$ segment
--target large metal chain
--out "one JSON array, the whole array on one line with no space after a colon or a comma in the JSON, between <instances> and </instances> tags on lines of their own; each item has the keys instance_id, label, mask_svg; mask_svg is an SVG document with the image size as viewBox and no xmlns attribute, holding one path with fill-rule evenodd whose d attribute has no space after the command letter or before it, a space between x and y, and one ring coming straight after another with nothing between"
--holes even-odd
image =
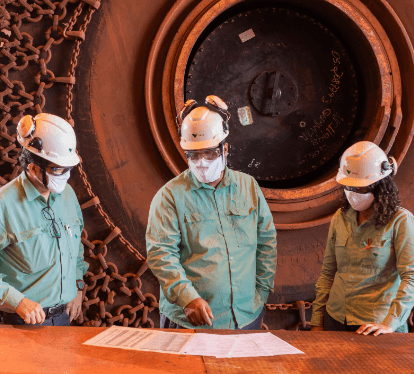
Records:
<instances>
[{"instance_id":1,"label":"large metal chain","mask_svg":"<svg viewBox=\"0 0 414 374\"><path fill-rule=\"evenodd\" d=\"M56 85L65 84L67 88L66 101L66 119L74 126L72 102L76 68L80 51L80 45L85 39L85 32L93 14L100 5L100 1L90 0L65 0L58 2L47 0L34 0L30 2L23 0L6 0L0 7L0 109L1 113L0 130L0 185L4 185L18 176L22 170L17 163L22 147L17 143L16 126L22 115L41 113L46 105L48 92ZM147 315L159 306L155 295L142 291L142 282L140 278L148 267L143 255L127 240L105 212L98 198L93 192L81 162L78 168L83 185L90 199L82 205L82 210L93 206L102 218L110 233L106 239L89 241L87 231L83 230L82 237L90 267L85 279L88 285L83 302L83 314L77 322L84 325L109 326L115 323L139 327L153 327L154 323ZM115 263L107 263L103 255L98 252L103 248L107 253L107 247L116 237L141 263L140 268L136 274L128 273L121 276ZM62 43L66 44L64 51L72 50L67 76L56 76L51 67L55 48ZM27 25L46 27L44 46L36 41L36 37L27 32ZM115 307L117 298L131 300L120 307ZM26 88L35 85L35 90L29 92ZM24 73L30 77L23 80ZM133 283L133 286L127 287L127 283ZM91 269L97 269L94 273Z\"/></svg>"},{"instance_id":2,"label":"large metal chain","mask_svg":"<svg viewBox=\"0 0 414 374\"><path fill-rule=\"evenodd\" d=\"M41 113L46 105L48 92L56 85L66 84L66 119L74 126L72 101L76 70L81 44L85 39L86 30L94 12L100 7L100 0L65 0L58 2L47 0L33 0L30 4L25 0L6 0L0 7L0 108L1 112L0 131L0 186L6 184L18 176L21 171L17 161L22 149L16 141L16 126L22 115ZM88 285L83 302L83 314L76 322L90 326L110 326L115 323L126 326L145 327L153 327L154 323L147 315L159 306L154 295L142 291L141 275L149 268L144 257L123 235L104 210L99 199L94 193L85 172L81 160L78 170L85 189L90 199L81 205L82 209L94 207L105 223L110 232L106 239L89 241L86 229L82 234L82 241L89 256L90 268L85 278ZM109 244L116 238L142 263L137 273L119 274L117 266L105 259ZM66 76L56 76L50 67L55 47L66 42L67 50L71 50L70 65ZM39 45L34 37L24 30L24 24L32 24L47 25L45 45ZM299 302L292 304L265 304L268 310L291 310L310 309L311 302ZM131 298L129 303L113 308L117 297ZM24 72L37 67L26 82L20 78ZM34 82L36 89L29 92L25 87L32 87ZM10 76L17 74L19 79L14 79ZM91 272L91 268L98 269Z\"/></svg>"}]
</instances>

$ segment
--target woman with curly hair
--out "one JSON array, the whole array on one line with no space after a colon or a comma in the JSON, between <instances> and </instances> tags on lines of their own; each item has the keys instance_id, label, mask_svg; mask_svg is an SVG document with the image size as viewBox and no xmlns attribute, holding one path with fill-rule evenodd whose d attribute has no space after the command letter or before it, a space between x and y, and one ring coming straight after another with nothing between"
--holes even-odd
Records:
<instances>
[{"instance_id":1,"label":"woman with curly hair","mask_svg":"<svg viewBox=\"0 0 414 374\"><path fill-rule=\"evenodd\" d=\"M372 332L376 335L394 332L408 332L407 319L414 304L414 217L410 212L400 206L399 193L393 179L397 168L395 158L388 159L384 152L376 145L370 142L363 141L355 144L346 150L342 156L336 180L344 187L345 198L343 207L336 212L331 221L321 274L316 284L316 298L313 304L313 312L311 322L312 330L339 331L355 331L360 334L366 335Z\"/></svg>"}]
</instances>

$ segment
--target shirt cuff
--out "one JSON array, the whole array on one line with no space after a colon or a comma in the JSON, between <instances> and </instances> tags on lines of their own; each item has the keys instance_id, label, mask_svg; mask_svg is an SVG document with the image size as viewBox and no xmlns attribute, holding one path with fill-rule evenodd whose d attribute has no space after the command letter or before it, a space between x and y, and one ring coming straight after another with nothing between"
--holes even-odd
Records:
<instances>
[{"instance_id":1,"label":"shirt cuff","mask_svg":"<svg viewBox=\"0 0 414 374\"><path fill-rule=\"evenodd\" d=\"M5 295L3 306L14 311L15 311L17 307L23 298L25 298L25 295L20 292L16 289L12 287L9 287L6 296Z\"/></svg>"},{"instance_id":2,"label":"shirt cuff","mask_svg":"<svg viewBox=\"0 0 414 374\"><path fill-rule=\"evenodd\" d=\"M382 320L382 324L386 325L392 328L394 332L401 324L401 323L398 318L396 318L391 315L387 315L383 321Z\"/></svg>"},{"instance_id":3,"label":"shirt cuff","mask_svg":"<svg viewBox=\"0 0 414 374\"><path fill-rule=\"evenodd\" d=\"M323 314L319 313L313 313L310 322L311 326L323 326Z\"/></svg>"},{"instance_id":4,"label":"shirt cuff","mask_svg":"<svg viewBox=\"0 0 414 374\"><path fill-rule=\"evenodd\" d=\"M85 274L86 274L87 270L88 270L89 264L85 262L82 262L80 265L79 263L76 269L76 280L81 279L83 279Z\"/></svg>"},{"instance_id":5,"label":"shirt cuff","mask_svg":"<svg viewBox=\"0 0 414 374\"><path fill-rule=\"evenodd\" d=\"M185 289L183 290L177 300L176 304L182 308L183 309L191 302L196 299L201 297L193 287L189 287L191 288Z\"/></svg>"},{"instance_id":6,"label":"shirt cuff","mask_svg":"<svg viewBox=\"0 0 414 374\"><path fill-rule=\"evenodd\" d=\"M267 302L270 291L261 289L262 288L258 288L256 289L259 294L260 298L264 304Z\"/></svg>"}]
</instances>

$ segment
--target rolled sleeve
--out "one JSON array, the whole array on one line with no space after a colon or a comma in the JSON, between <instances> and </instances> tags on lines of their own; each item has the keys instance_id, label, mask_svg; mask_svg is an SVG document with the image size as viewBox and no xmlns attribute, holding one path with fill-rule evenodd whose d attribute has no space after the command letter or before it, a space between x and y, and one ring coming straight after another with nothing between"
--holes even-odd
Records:
<instances>
[{"instance_id":1,"label":"rolled sleeve","mask_svg":"<svg viewBox=\"0 0 414 374\"><path fill-rule=\"evenodd\" d=\"M5 275L0 273L0 305L5 308L15 310L19 303L25 296L15 288L11 286L7 283L3 281ZM1 224L0 229L0 252L10 244L7 232Z\"/></svg>"},{"instance_id":2,"label":"rolled sleeve","mask_svg":"<svg viewBox=\"0 0 414 374\"><path fill-rule=\"evenodd\" d=\"M18 305L25 296L23 294L13 287L4 282L0 281L0 304L1 306L11 310L15 311Z\"/></svg>"}]
</instances>

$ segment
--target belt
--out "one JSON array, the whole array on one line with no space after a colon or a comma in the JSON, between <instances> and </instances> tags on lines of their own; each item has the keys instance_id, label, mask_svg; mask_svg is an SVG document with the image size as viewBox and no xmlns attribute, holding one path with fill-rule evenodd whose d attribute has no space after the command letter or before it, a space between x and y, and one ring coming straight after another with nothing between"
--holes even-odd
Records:
<instances>
[{"instance_id":1,"label":"belt","mask_svg":"<svg viewBox=\"0 0 414 374\"><path fill-rule=\"evenodd\" d=\"M43 308L44 311L46 316L45 318L47 319L61 315L64 311L66 306L64 303L63 305L59 305L54 307L49 307Z\"/></svg>"},{"instance_id":2,"label":"belt","mask_svg":"<svg viewBox=\"0 0 414 374\"><path fill-rule=\"evenodd\" d=\"M43 308L43 310L46 316L45 319L47 319L59 316L63 313L66 307L66 304L62 304L64 305L60 305L53 307L49 307ZM16 313L15 313L1 312L5 315L8 315L13 316L18 314Z\"/></svg>"}]
</instances>

